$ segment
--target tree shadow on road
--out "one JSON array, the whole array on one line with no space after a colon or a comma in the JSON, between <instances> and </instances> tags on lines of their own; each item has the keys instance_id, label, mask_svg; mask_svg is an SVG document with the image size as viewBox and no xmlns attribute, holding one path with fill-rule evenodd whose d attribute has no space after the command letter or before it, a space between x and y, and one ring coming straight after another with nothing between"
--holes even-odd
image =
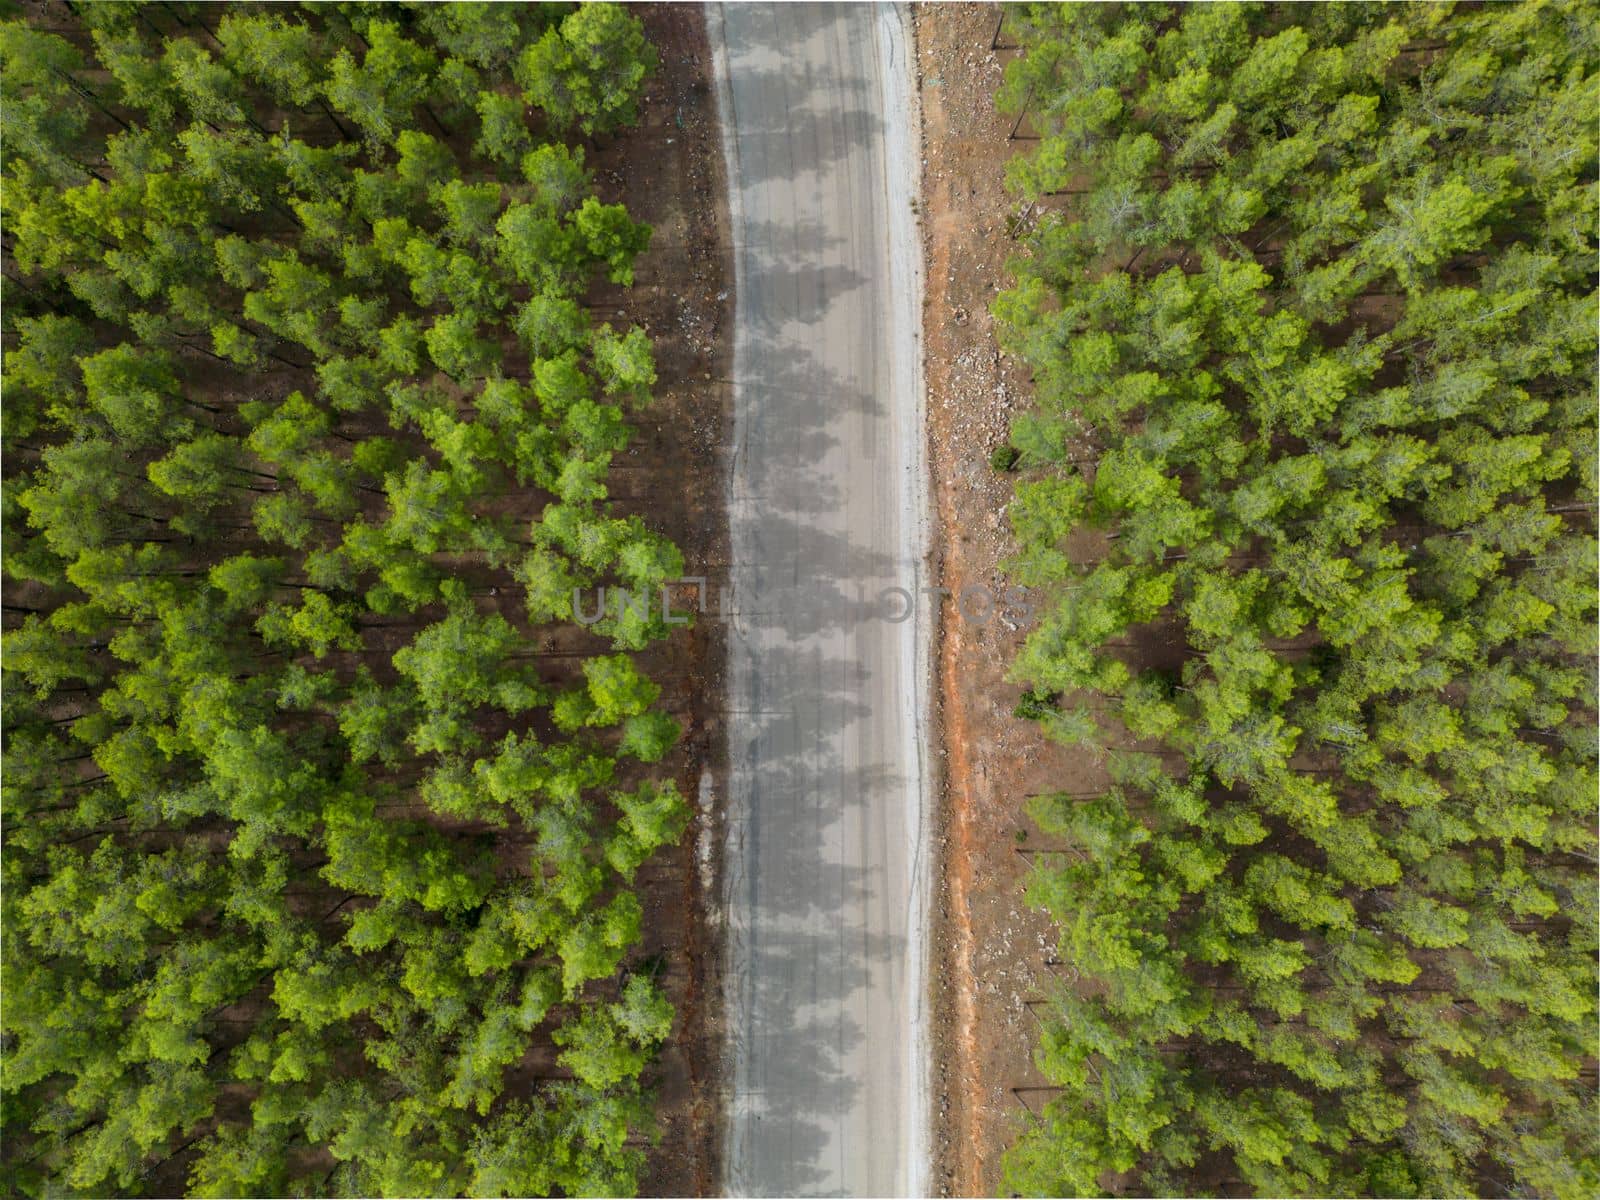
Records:
<instances>
[{"instance_id":1,"label":"tree shadow on road","mask_svg":"<svg viewBox=\"0 0 1600 1200\"><path fill-rule=\"evenodd\" d=\"M729 488L729 784L726 805L727 1019L733 1041L727 1183L735 1194L828 1195L891 1179L903 1149L898 1133L906 1040L888 1028L913 985L907 979L905 826L897 807L915 788L901 755L896 709L907 669L885 619L881 590L897 583L892 495L894 452L883 390L889 378L883 168L871 12L826 5L744 5L720 13L733 122L734 250L737 261L734 443Z\"/></svg>"},{"instance_id":2,"label":"tree shadow on road","mask_svg":"<svg viewBox=\"0 0 1600 1200\"><path fill-rule=\"evenodd\" d=\"M829 77L838 95L858 93L871 84L868 67L872 46L841 38L836 6L828 4L742 5L738 21L723 21L731 95L739 135L737 179L746 187L777 181L803 191L809 180L839 166L853 154L875 146L884 124L874 109L844 107L817 99L818 89L799 48L816 42L833 68ZM800 140L793 135L797 127L814 129L816 136Z\"/></svg>"},{"instance_id":3,"label":"tree shadow on road","mask_svg":"<svg viewBox=\"0 0 1600 1200\"><path fill-rule=\"evenodd\" d=\"M872 870L847 860L860 852L848 844L871 794L900 785L887 762L850 763L849 742L872 711L861 699L858 663L804 647L763 651L748 693L734 699L755 706L742 711L730 752L727 878L730 943L729 1001L737 1047L733 1055L733 1190L747 1194L827 1195L839 1189L837 1118L860 1100L859 1059L894 1047L872 1047L851 1011L903 956L904 938L872 931L862 916L880 902ZM754 1178L737 1178L741 1163L754 1168Z\"/></svg>"}]
</instances>

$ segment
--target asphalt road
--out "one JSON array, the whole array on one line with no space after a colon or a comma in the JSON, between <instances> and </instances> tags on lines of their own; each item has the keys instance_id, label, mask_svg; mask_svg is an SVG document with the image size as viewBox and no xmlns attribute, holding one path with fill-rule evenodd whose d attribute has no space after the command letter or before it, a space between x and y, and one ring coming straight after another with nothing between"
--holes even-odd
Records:
<instances>
[{"instance_id":1,"label":"asphalt road","mask_svg":"<svg viewBox=\"0 0 1600 1200\"><path fill-rule=\"evenodd\" d=\"M729 777L725 858L730 1089L724 1187L732 1195L901 1195L926 1193L928 1152L925 944L927 870L924 704L928 610L918 573L925 538L919 361L920 263L912 203L918 176L904 13L888 6L735 4L707 9L728 162L735 262L734 445L730 471Z\"/></svg>"}]
</instances>

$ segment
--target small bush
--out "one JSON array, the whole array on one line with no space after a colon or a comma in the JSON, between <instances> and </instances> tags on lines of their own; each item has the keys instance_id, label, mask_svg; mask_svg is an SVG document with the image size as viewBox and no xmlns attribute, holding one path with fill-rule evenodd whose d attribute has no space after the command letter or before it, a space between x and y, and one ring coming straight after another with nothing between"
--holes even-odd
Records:
<instances>
[{"instance_id":1,"label":"small bush","mask_svg":"<svg viewBox=\"0 0 1600 1200\"><path fill-rule=\"evenodd\" d=\"M989 464L996 472L1005 473L1015 470L1021 455L1018 450L1007 442L996 447L989 457Z\"/></svg>"},{"instance_id":2,"label":"small bush","mask_svg":"<svg viewBox=\"0 0 1600 1200\"><path fill-rule=\"evenodd\" d=\"M1058 706L1058 696L1054 693L1027 691L1023 693L1013 711L1013 717L1028 720L1041 720L1048 714L1056 711Z\"/></svg>"}]
</instances>

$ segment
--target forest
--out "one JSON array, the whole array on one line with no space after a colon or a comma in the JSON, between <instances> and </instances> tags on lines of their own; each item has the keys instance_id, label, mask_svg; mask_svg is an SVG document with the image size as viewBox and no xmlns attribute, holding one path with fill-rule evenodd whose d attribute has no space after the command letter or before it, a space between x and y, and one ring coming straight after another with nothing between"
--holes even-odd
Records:
<instances>
[{"instance_id":1,"label":"forest","mask_svg":"<svg viewBox=\"0 0 1600 1200\"><path fill-rule=\"evenodd\" d=\"M7 1193L25 1195L631 1195L652 1129L648 1067L675 1020L652 963L637 954L644 912L631 883L655 850L680 838L690 810L658 766L680 733L634 654L668 631L659 612L627 606L588 628L583 654L552 653L550 631L572 624L575 588L650 590L683 571L677 548L609 498L607 475L657 377L645 330L597 321L585 300L596 286L628 285L652 231L600 197L583 149L630 123L656 58L633 15L613 4L30 4L0 24L4 129L4 892L3 1165Z\"/></svg>"},{"instance_id":2,"label":"forest","mask_svg":"<svg viewBox=\"0 0 1600 1200\"><path fill-rule=\"evenodd\" d=\"M997 98L1020 132L1008 173L1023 250L994 309L1004 348L1031 371L1034 399L995 466L1015 471L1010 579L1049 599L1011 666L1027 717L1050 739L1103 760L1111 782L1103 792L1043 794L1027 803L1048 847L1036 853L1029 898L1055 918L1065 972L1052 983L1034 1058L1053 1090L1006 1155L1007 1184L1019 1193L1588 1197L1600 1192L1596 1110L1596 137L1600 68L1592 6L1557 0L1495 5L1008 6L1006 36L1023 43Z\"/></svg>"}]
</instances>

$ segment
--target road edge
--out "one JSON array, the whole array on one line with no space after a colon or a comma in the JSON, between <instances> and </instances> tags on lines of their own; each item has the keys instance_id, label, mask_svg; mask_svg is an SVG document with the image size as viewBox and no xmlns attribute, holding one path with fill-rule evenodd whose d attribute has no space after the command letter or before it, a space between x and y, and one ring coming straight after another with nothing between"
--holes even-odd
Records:
<instances>
[{"instance_id":1,"label":"road edge","mask_svg":"<svg viewBox=\"0 0 1600 1200\"><path fill-rule=\"evenodd\" d=\"M885 120L885 177L890 289L894 302L891 327L902 331L894 343L890 405L894 409L901 460L899 506L903 545L920 586L932 544L926 445L926 394L923 369L923 247L918 221L921 196L921 119L912 18L907 4L895 3L875 7L881 102ZM901 625L902 659L912 667L912 686L902 692L905 738L902 759L916 769L909 786L912 811L906 825L909 896L907 960L912 1011L908 1031L903 1160L905 1165L904 1192L912 1197L929 1195L932 1137L931 980L928 969L932 878L932 796L929 700L932 671L931 645L938 611L918 585L913 620Z\"/></svg>"},{"instance_id":2,"label":"road edge","mask_svg":"<svg viewBox=\"0 0 1600 1200\"><path fill-rule=\"evenodd\" d=\"M733 431L741 387L741 325L737 315L745 291L744 260L731 248L732 233L741 226L742 198L737 184L739 160L732 93L728 80L723 11L721 0L705 0L701 7L711 63L717 127L721 149L722 182L728 222L732 282L728 311L732 345L727 348L728 374L729 435L721 482L723 510L732 511L732 494L741 448ZM728 810L733 798L731 779L733 746L725 744L727 773L718 805L723 824L718 842L721 867L717 890L720 907L721 959L725 966L722 991L724 1025L719 1057L717 1098L719 1129L718 1193L725 1196L738 1196L727 1173L736 1160L733 1143L737 1123L728 1117L734 1089L738 1039L744 1034L738 1023L737 979L730 967L733 960L732 943L742 932L736 928L736 907L732 902L735 866L742 860L729 843L746 826ZM731 653L732 630L724 643L724 655Z\"/></svg>"}]
</instances>

